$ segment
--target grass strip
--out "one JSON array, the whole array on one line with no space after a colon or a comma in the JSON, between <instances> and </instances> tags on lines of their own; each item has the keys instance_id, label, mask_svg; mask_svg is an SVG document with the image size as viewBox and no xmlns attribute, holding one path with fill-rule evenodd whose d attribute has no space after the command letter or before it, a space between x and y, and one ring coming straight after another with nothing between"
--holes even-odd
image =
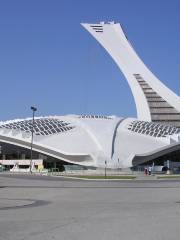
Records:
<instances>
[{"instance_id":1,"label":"grass strip","mask_svg":"<svg viewBox=\"0 0 180 240\"><path fill-rule=\"evenodd\" d=\"M85 179L92 179L96 180L103 179L122 179L127 180L125 179L130 180L137 178L135 177L137 176L123 176L125 175L119 176L120 175L116 176L115 175L113 176L106 176L106 177L102 175L74 175L70 177L73 177Z\"/></svg>"},{"instance_id":2,"label":"grass strip","mask_svg":"<svg viewBox=\"0 0 180 240\"><path fill-rule=\"evenodd\" d=\"M158 176L157 179L173 179L180 178L180 175L171 175L167 176Z\"/></svg>"}]
</instances>

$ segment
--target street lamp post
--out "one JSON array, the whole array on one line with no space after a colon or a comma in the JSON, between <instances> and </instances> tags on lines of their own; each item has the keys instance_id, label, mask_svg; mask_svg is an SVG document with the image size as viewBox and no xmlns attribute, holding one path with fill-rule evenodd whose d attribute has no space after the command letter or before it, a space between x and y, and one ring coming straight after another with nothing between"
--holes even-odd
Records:
<instances>
[{"instance_id":1,"label":"street lamp post","mask_svg":"<svg viewBox=\"0 0 180 240\"><path fill-rule=\"evenodd\" d=\"M105 159L105 180L107 176L106 170L107 166L107 161Z\"/></svg>"},{"instance_id":2,"label":"street lamp post","mask_svg":"<svg viewBox=\"0 0 180 240\"><path fill-rule=\"evenodd\" d=\"M33 113L32 121L31 136L31 151L30 156L31 154L30 163L30 172L32 175L32 160L33 150L32 152L33 148L33 141L34 127L34 119L35 111L37 111L37 108L32 106L31 105L31 109Z\"/></svg>"}]
</instances>

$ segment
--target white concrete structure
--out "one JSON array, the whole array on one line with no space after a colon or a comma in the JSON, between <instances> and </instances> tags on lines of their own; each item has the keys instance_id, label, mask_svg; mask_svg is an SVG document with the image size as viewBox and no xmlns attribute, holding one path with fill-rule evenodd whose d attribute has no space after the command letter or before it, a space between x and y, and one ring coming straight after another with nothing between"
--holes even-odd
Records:
<instances>
[{"instance_id":1,"label":"white concrete structure","mask_svg":"<svg viewBox=\"0 0 180 240\"><path fill-rule=\"evenodd\" d=\"M154 75L145 65L134 50L132 46L129 42L120 24L112 22L107 23L101 22L97 24L89 24L83 23L82 26L103 46L113 59L121 70L127 80L133 94L136 106L137 112L137 116L139 120L148 121L160 122L180 127L180 97L173 92L169 89L161 82Z\"/></svg>"},{"instance_id":2,"label":"white concrete structure","mask_svg":"<svg viewBox=\"0 0 180 240\"><path fill-rule=\"evenodd\" d=\"M88 116L68 115L66 116L40 117L35 119L34 124L34 139L33 150L48 156L67 162L85 166L104 167L106 162L108 168L123 168L132 166L133 162L136 166L136 160L140 162L142 158L147 161L172 151L180 149L179 139L180 137L180 129L155 123L142 121L132 118L120 118L113 116ZM16 120L0 123L0 142L22 147L30 150L32 123L32 119L24 119L20 120Z\"/></svg>"},{"instance_id":3,"label":"white concrete structure","mask_svg":"<svg viewBox=\"0 0 180 240\"><path fill-rule=\"evenodd\" d=\"M98 167L121 168L125 168L153 160L180 151L180 128L175 127L180 125L180 98L166 87L153 75L139 58L128 41L120 25L113 22L106 24L102 22L99 24L82 24L105 48L115 61L126 77L131 88L136 103L138 119L132 118L121 118L113 116L101 116L87 115L83 116L75 115L41 117L35 118L34 125L34 135L33 150L39 153L67 162L85 166ZM19 120L8 121L0 123L0 142L17 146L30 150L31 142L32 119L17 119ZM166 122L168 125L161 124Z\"/></svg>"}]
</instances>

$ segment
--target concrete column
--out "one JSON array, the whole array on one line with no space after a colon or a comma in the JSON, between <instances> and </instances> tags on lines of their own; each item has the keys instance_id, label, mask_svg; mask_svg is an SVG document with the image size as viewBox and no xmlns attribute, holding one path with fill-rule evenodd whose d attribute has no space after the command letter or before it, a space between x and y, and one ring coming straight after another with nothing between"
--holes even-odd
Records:
<instances>
[{"instance_id":1,"label":"concrete column","mask_svg":"<svg viewBox=\"0 0 180 240\"><path fill-rule=\"evenodd\" d=\"M56 162L53 163L54 166L52 167L56 168Z\"/></svg>"},{"instance_id":2,"label":"concrete column","mask_svg":"<svg viewBox=\"0 0 180 240\"><path fill-rule=\"evenodd\" d=\"M21 155L21 159L26 159L26 157L25 153L22 153Z\"/></svg>"}]
</instances>

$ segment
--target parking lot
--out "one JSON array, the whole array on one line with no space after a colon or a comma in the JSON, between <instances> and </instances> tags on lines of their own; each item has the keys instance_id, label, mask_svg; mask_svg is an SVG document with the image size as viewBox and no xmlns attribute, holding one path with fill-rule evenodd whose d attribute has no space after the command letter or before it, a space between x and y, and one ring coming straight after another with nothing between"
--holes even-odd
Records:
<instances>
[{"instance_id":1,"label":"parking lot","mask_svg":"<svg viewBox=\"0 0 180 240\"><path fill-rule=\"evenodd\" d=\"M135 239L139 240L144 239L166 239L177 240L179 235L180 207L180 181L176 180L145 180L93 181L75 180L59 177L21 175L3 174L0 174L0 240L43 239L65 239L69 240L94 239L124 239Z\"/></svg>"}]
</instances>

